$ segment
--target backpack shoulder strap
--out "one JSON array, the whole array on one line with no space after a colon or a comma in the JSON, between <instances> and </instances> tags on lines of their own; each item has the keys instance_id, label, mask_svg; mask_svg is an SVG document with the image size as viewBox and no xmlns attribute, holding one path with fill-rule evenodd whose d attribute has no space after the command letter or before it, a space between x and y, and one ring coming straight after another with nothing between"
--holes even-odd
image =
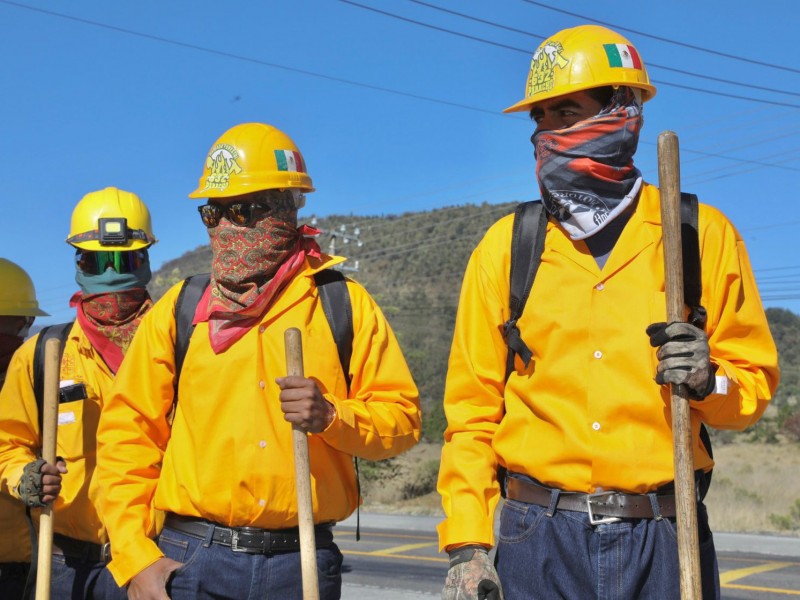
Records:
<instances>
[{"instance_id":1,"label":"backpack shoulder strap","mask_svg":"<svg viewBox=\"0 0 800 600\"><path fill-rule=\"evenodd\" d=\"M176 399L178 381L182 367L188 348L189 342L194 330L193 319L199 302L210 282L210 273L206 273L191 276L184 281L175 304L176 337L175 342L175 385Z\"/></svg>"},{"instance_id":2,"label":"backpack shoulder strap","mask_svg":"<svg viewBox=\"0 0 800 600\"><path fill-rule=\"evenodd\" d=\"M684 302L690 308L689 322L704 330L707 318L706 309L701 305L702 287L701 262L699 244L698 211L698 199L696 195L687 193L681 193L681 234L684 282Z\"/></svg>"},{"instance_id":3,"label":"backpack shoulder strap","mask_svg":"<svg viewBox=\"0 0 800 600\"><path fill-rule=\"evenodd\" d=\"M345 377L348 389L351 383L350 370L350 363L352 351L353 331L352 307L346 281L342 273L332 269L326 269L315 274L314 278L326 317L330 326L336 343L340 361Z\"/></svg>"},{"instance_id":4,"label":"backpack shoulder strap","mask_svg":"<svg viewBox=\"0 0 800 600\"><path fill-rule=\"evenodd\" d=\"M683 268L684 302L689 308L689 322L699 328L704 330L707 320L707 313L701 303L702 289L702 275L699 242L699 216L698 197L694 194L682 192L680 205L681 215L681 237ZM700 440L708 453L713 458L712 444L709 432L706 426L701 423L699 433ZM701 478L699 494L701 499L705 497L712 478L712 470Z\"/></svg>"},{"instance_id":5,"label":"backpack shoulder strap","mask_svg":"<svg viewBox=\"0 0 800 600\"><path fill-rule=\"evenodd\" d=\"M514 360L516 355L520 356L526 366L531 362L532 352L522 339L517 323L525 307L542 256L547 223L547 215L540 200L521 203L515 210L511 249L510 278L510 317L503 327L504 335L508 348L506 371L506 381L514 368Z\"/></svg>"},{"instance_id":6,"label":"backpack shoulder strap","mask_svg":"<svg viewBox=\"0 0 800 600\"><path fill-rule=\"evenodd\" d=\"M48 339L55 338L59 339L61 343L58 364L60 366L66 342L68 338L74 322L69 322L45 327L40 331L34 348L33 371L33 379L34 394L38 410L39 430L42 431L44 393L44 361L45 344Z\"/></svg>"}]
</instances>

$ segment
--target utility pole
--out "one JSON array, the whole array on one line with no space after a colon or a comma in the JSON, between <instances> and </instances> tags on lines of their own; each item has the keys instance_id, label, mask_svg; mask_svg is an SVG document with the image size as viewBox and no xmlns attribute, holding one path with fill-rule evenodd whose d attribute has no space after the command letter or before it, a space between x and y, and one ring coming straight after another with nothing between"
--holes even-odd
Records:
<instances>
[{"instance_id":1,"label":"utility pole","mask_svg":"<svg viewBox=\"0 0 800 600\"><path fill-rule=\"evenodd\" d=\"M336 230L329 230L319 229L320 232L319 237L328 236L329 238L327 253L333 256L336 252L337 237L345 246L353 242L358 247L363 246L363 241L359 238L360 234L360 230L358 227L354 228L352 234L347 232L347 226L343 224ZM344 272L358 272L359 268L359 261L355 260L353 265L346 263L333 267ZM314 216L310 222L313 227L317 227L317 220Z\"/></svg>"}]
</instances>

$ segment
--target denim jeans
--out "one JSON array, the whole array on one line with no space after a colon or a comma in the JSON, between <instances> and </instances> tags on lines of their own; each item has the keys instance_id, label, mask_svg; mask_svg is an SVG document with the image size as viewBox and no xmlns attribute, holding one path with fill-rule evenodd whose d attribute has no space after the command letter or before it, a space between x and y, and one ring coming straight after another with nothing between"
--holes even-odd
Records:
<instances>
[{"instance_id":1,"label":"denim jeans","mask_svg":"<svg viewBox=\"0 0 800 600\"><path fill-rule=\"evenodd\" d=\"M158 539L159 548L169 558L183 563L182 567L175 571L167 587L168 594L172 600L228 599L233 600L303 600L300 552L293 552L264 555L233 552L230 547L213 543L207 545L203 540L165 527ZM333 545L316 551L320 600L339 600L341 593L341 578L342 556L337 546Z\"/></svg>"},{"instance_id":2,"label":"denim jeans","mask_svg":"<svg viewBox=\"0 0 800 600\"><path fill-rule=\"evenodd\" d=\"M103 562L95 562L53 554L52 560L50 600L127 600L127 590L118 586Z\"/></svg>"},{"instance_id":3,"label":"denim jeans","mask_svg":"<svg viewBox=\"0 0 800 600\"><path fill-rule=\"evenodd\" d=\"M496 563L506 600L680 600L680 584L675 518L651 519L624 519L615 523L591 526L587 513L556 509L551 517L547 515L547 508L507 499L502 509ZM719 575L712 535L708 526L705 506L699 502L698 511L701 572L704 600L720 600Z\"/></svg>"}]
</instances>

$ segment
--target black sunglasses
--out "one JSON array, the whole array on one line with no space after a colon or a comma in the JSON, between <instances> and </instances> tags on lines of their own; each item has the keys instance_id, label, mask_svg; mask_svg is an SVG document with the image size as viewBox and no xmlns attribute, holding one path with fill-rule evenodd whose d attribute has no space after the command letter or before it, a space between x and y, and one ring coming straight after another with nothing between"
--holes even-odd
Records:
<instances>
[{"instance_id":1,"label":"black sunglasses","mask_svg":"<svg viewBox=\"0 0 800 600\"><path fill-rule=\"evenodd\" d=\"M93 251L78 249L75 255L77 267L83 272L90 275L99 275L104 273L107 269L111 268L120 274L133 272L140 268L147 260L147 250L119 251Z\"/></svg>"},{"instance_id":2,"label":"black sunglasses","mask_svg":"<svg viewBox=\"0 0 800 600\"><path fill-rule=\"evenodd\" d=\"M239 202L224 206L211 203L197 207L201 218L207 228L212 228L217 227L223 214L229 222L237 226L246 227L252 227L256 221L268 214L271 210L270 206L266 204L253 202L249 203L243 202Z\"/></svg>"}]
</instances>

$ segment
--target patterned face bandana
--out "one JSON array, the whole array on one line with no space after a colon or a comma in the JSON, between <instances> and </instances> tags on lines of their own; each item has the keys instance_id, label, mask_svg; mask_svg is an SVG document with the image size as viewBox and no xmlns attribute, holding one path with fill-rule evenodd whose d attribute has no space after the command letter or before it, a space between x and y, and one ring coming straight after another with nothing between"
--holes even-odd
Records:
<instances>
[{"instance_id":1,"label":"patterned face bandana","mask_svg":"<svg viewBox=\"0 0 800 600\"><path fill-rule=\"evenodd\" d=\"M135 332L141 320L153 303L146 289L141 287L122 291L102 293L84 296L82 292L76 293L70 301L70 306L77 307L77 319L92 345L100 354L113 373L116 373L129 346Z\"/></svg>"},{"instance_id":2,"label":"patterned face bandana","mask_svg":"<svg viewBox=\"0 0 800 600\"><path fill-rule=\"evenodd\" d=\"M218 225L208 229L212 251L212 271L207 303L200 302L194 321L208 321L211 346L215 353L222 352L243 336L261 317L273 300L303 264L306 254L319 256L319 248L314 241L303 236L312 232L310 228L296 228L296 211L292 197L287 195L278 200L270 195L271 212L250 227L242 227L231 224L226 218L221 219Z\"/></svg>"},{"instance_id":3,"label":"patterned face bandana","mask_svg":"<svg viewBox=\"0 0 800 600\"><path fill-rule=\"evenodd\" d=\"M573 240L583 239L596 233L628 207L638 194L642 181L641 173L633 164L633 157L638 145L639 134L643 121L641 103L631 88L620 87L614 93L608 105L597 115L564 129L538 131L532 136L537 162L537 177L546 210L558 220Z\"/></svg>"}]
</instances>

